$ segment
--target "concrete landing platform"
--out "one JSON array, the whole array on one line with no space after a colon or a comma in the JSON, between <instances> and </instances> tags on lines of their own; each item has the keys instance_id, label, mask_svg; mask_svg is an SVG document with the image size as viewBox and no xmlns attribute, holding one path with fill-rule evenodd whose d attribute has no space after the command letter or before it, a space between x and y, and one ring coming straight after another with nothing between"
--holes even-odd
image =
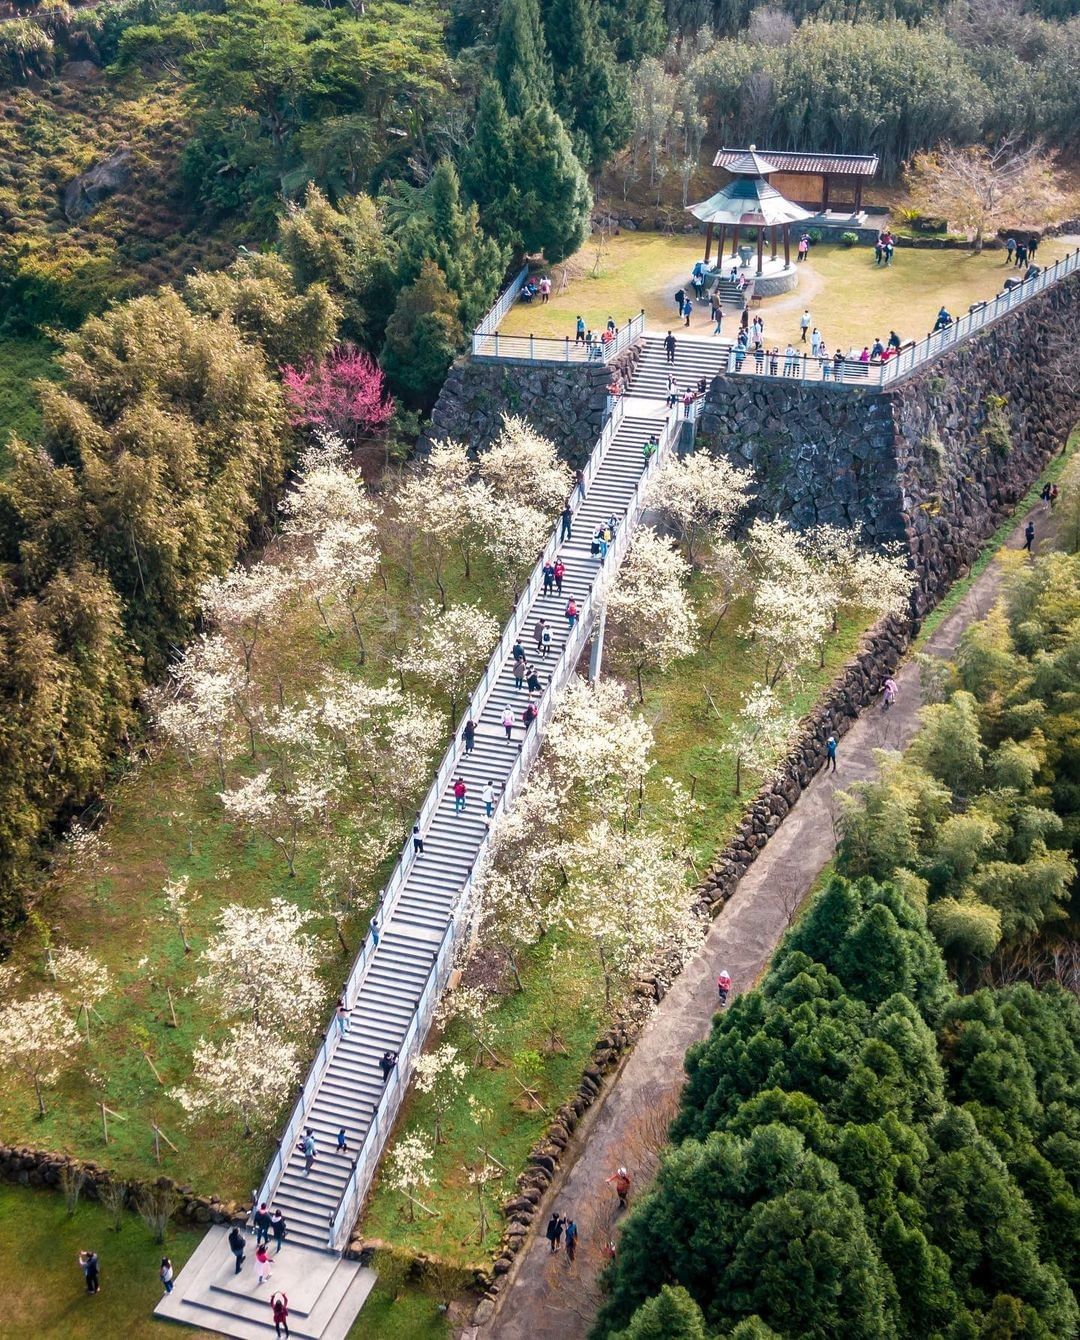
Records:
<instances>
[{"instance_id":1,"label":"concrete landing platform","mask_svg":"<svg viewBox=\"0 0 1080 1340\"><path fill-rule=\"evenodd\" d=\"M240 1340L261 1340L274 1334L270 1297L275 1291L288 1296L290 1335L298 1340L343 1340L377 1278L374 1271L332 1254L286 1243L275 1258L271 1245L272 1275L262 1286L255 1275L254 1236L248 1236L249 1249L240 1274L235 1273L235 1259L228 1245L229 1228L222 1226L211 1229L176 1278L173 1292L162 1298L155 1309L156 1317L185 1323Z\"/></svg>"}]
</instances>

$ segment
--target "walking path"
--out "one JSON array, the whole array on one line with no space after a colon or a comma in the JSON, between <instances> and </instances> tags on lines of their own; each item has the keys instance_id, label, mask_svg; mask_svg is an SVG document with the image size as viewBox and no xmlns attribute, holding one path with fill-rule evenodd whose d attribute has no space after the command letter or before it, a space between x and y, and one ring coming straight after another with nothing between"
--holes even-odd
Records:
<instances>
[{"instance_id":1,"label":"walking path","mask_svg":"<svg viewBox=\"0 0 1080 1340\"><path fill-rule=\"evenodd\" d=\"M652 1175L654 1161L642 1147L642 1113L661 1112L684 1077L682 1063L687 1047L708 1035L716 1003L716 978L721 968L730 971L736 992L751 988L765 969L798 904L833 855L837 792L876 775L875 749L903 749L915 735L920 704L919 665L910 658L896 676L900 691L897 703L886 715L876 706L867 709L840 742L837 773L821 773L799 799L715 921L694 959L688 963L645 1027L625 1065L574 1136L560 1180L552 1186L533 1223L542 1225L553 1208L576 1219L583 1241L572 1268L563 1254L552 1258L545 1238L534 1233L527 1248L516 1256L513 1279L494 1318L477 1333L503 1340L573 1340L588 1333L597 1299L594 1275L604 1258L584 1241L587 1226L606 1235L614 1193L604 1182L620 1165L628 1165L637 1195ZM966 627L988 613L1005 580L1002 565L992 562L926 643L925 652L949 659ZM1006 547L1022 547L1023 521L1012 532Z\"/></svg>"}]
</instances>

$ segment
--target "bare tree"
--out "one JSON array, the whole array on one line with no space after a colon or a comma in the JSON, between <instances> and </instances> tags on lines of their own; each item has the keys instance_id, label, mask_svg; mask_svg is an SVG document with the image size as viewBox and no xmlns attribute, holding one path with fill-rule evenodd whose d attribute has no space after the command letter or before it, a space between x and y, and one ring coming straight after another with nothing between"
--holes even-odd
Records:
<instances>
[{"instance_id":1,"label":"bare tree","mask_svg":"<svg viewBox=\"0 0 1080 1340\"><path fill-rule=\"evenodd\" d=\"M910 193L916 207L932 215L944 215L954 227L963 228L972 239L974 252L981 252L986 235L992 235L999 227L1023 223L1037 225L1053 215L1062 202L1053 159L1039 140L1022 147L1016 135L1001 138L991 149L981 145L960 147L948 144L915 156L907 174Z\"/></svg>"}]
</instances>

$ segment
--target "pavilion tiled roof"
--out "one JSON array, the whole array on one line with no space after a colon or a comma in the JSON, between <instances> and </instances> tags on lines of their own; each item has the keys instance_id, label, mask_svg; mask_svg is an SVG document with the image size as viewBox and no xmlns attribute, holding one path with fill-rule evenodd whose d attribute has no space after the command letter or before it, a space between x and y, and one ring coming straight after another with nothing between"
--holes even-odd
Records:
<instances>
[{"instance_id":1,"label":"pavilion tiled roof","mask_svg":"<svg viewBox=\"0 0 1080 1340\"><path fill-rule=\"evenodd\" d=\"M782 151L762 150L759 157L767 161L766 172L819 173L866 177L874 177L880 160L877 155L848 155L798 151ZM722 147L716 154L713 165L737 173L748 170L742 165L752 152L745 149Z\"/></svg>"},{"instance_id":2,"label":"pavilion tiled roof","mask_svg":"<svg viewBox=\"0 0 1080 1340\"><path fill-rule=\"evenodd\" d=\"M774 226L799 222L811 217L810 212L788 200L762 177L736 176L723 189L707 200L688 207L688 212L701 221L707 223L746 226Z\"/></svg>"}]
</instances>

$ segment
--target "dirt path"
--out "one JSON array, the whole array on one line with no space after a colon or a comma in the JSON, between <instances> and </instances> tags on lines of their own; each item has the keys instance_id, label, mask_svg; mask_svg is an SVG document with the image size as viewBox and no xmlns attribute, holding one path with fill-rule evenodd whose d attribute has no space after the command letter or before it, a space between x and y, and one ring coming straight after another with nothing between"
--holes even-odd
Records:
<instances>
[{"instance_id":1,"label":"dirt path","mask_svg":"<svg viewBox=\"0 0 1080 1340\"><path fill-rule=\"evenodd\" d=\"M874 750L905 747L915 733L920 702L918 665L909 659L898 674L899 700L886 716L877 706L868 709L840 742L837 773L821 773L801 797L713 924L697 956L688 964L650 1020L616 1080L575 1135L574 1160L550 1190L534 1222L541 1229L517 1257L513 1277L496 1317L476 1334L501 1340L573 1340L586 1334L596 1305L595 1273L603 1262L603 1248L612 1220L613 1192L604 1183L620 1164L626 1164L637 1188L651 1177L658 1122L648 1132L649 1113L664 1114L683 1076L682 1059L690 1044L707 1036L716 1002L715 979L721 968L729 970L737 992L751 987L764 970L802 897L834 854L835 793L875 774ZM992 562L928 641L925 651L943 657L951 656L965 628L988 612L1005 580L1002 564ZM552 1258L541 1230L553 1208L576 1219L582 1240L576 1264L569 1268L564 1253ZM1026 516L1011 533L1006 547L1020 548ZM1040 535L1046 529L1034 512Z\"/></svg>"}]
</instances>

